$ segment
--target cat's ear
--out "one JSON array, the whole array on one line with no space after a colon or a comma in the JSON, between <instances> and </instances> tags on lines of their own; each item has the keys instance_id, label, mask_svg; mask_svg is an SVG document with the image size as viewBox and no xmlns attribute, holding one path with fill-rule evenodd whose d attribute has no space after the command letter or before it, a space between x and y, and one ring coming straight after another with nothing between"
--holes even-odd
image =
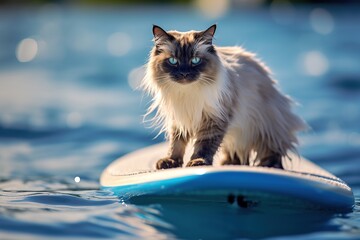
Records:
<instances>
[{"instance_id":1,"label":"cat's ear","mask_svg":"<svg viewBox=\"0 0 360 240\"><path fill-rule=\"evenodd\" d=\"M164 30L160 27L156 25L153 25L153 29L152 29L154 37L155 42L159 40L166 40L170 39L170 35Z\"/></svg>"},{"instance_id":2,"label":"cat's ear","mask_svg":"<svg viewBox=\"0 0 360 240\"><path fill-rule=\"evenodd\" d=\"M212 40L216 30L216 24L214 24L204 31L200 32L200 37L208 41L210 45L211 43L212 45Z\"/></svg>"},{"instance_id":3,"label":"cat's ear","mask_svg":"<svg viewBox=\"0 0 360 240\"><path fill-rule=\"evenodd\" d=\"M214 35L216 30L217 25L215 24L214 24L211 26L206 30L202 32L203 36L207 36L213 38Z\"/></svg>"}]
</instances>

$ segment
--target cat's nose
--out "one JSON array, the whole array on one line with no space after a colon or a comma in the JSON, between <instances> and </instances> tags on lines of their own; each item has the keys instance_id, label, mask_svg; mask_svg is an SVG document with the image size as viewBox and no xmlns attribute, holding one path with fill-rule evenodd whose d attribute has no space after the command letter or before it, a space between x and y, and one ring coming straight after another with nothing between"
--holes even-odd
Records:
<instances>
[{"instance_id":1,"label":"cat's nose","mask_svg":"<svg viewBox=\"0 0 360 240\"><path fill-rule=\"evenodd\" d=\"M189 75L189 73L180 73L180 74L183 78L187 78Z\"/></svg>"}]
</instances>

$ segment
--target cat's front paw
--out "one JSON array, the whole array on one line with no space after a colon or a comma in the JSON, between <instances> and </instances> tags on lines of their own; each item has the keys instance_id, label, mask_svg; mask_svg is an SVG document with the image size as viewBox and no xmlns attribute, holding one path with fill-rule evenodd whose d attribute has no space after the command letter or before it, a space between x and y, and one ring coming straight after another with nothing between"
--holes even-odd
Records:
<instances>
[{"instance_id":1,"label":"cat's front paw","mask_svg":"<svg viewBox=\"0 0 360 240\"><path fill-rule=\"evenodd\" d=\"M195 158L197 159L193 159L188 162L186 166L188 167L199 166L207 165L211 165L211 163L209 163L209 162L202 158Z\"/></svg>"},{"instance_id":2,"label":"cat's front paw","mask_svg":"<svg viewBox=\"0 0 360 240\"><path fill-rule=\"evenodd\" d=\"M168 158L164 158L159 160L158 161L156 165L156 167L159 171L161 169L165 169L181 167L181 163L178 162L180 161L176 161L172 159Z\"/></svg>"}]
</instances>

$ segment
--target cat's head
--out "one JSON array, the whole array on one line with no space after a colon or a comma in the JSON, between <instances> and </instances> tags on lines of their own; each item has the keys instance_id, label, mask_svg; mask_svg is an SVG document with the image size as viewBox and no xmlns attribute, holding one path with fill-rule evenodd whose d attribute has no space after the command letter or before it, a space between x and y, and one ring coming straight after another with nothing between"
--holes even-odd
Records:
<instances>
[{"instance_id":1,"label":"cat's head","mask_svg":"<svg viewBox=\"0 0 360 240\"><path fill-rule=\"evenodd\" d=\"M204 31L190 31L186 32L170 31L166 31L159 27L154 25L153 27L154 43L155 43L150 57L150 62L153 72L155 78L159 83L174 82L181 84L187 84L197 82L210 83L215 80L217 65L218 67L218 59L215 48L212 43L213 38L216 29L216 25L213 25Z\"/></svg>"}]
</instances>

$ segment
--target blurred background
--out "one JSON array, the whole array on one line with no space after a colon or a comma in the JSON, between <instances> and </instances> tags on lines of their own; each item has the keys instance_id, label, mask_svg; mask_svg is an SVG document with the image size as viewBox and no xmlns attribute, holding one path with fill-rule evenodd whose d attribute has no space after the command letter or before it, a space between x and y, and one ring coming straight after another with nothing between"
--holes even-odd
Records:
<instances>
[{"instance_id":1,"label":"blurred background","mask_svg":"<svg viewBox=\"0 0 360 240\"><path fill-rule=\"evenodd\" d=\"M357 237L360 232L359 196L360 197L360 10L359 1L351 0L338 1L234 0L114 1L81 0L77 1L1 0L0 5L0 234L8 239L23 237L46 239L50 236L69 237L147 237L184 238L171 221L160 218L167 212L158 206L132 206L122 207L117 198L99 190L98 180L103 169L116 158L139 148L163 141L163 136L154 139L158 132L146 126L141 120L150 99L137 90L152 44L152 23L167 29L175 29L181 31L205 29L214 23L218 24L214 44L219 45L240 45L258 55L273 71L282 91L291 96L300 104L294 110L310 124L311 130L300 135L300 153L341 178L353 188L357 203L354 212L343 216L334 216L320 226L287 234L315 234L325 238L329 233L337 237ZM226 237L255 237L251 231L245 232L229 228ZM209 229L209 236L213 236L220 229ZM207 237L191 235L187 238Z\"/></svg>"}]
</instances>

